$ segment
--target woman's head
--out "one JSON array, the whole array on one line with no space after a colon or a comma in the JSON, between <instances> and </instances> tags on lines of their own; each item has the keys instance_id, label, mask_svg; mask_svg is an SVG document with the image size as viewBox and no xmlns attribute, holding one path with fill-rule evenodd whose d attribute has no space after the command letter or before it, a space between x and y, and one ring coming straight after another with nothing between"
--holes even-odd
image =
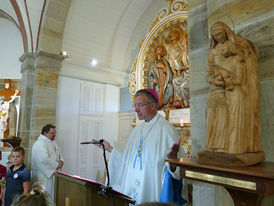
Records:
<instances>
[{"instance_id":1,"label":"woman's head","mask_svg":"<svg viewBox=\"0 0 274 206\"><path fill-rule=\"evenodd\" d=\"M227 35L226 35L225 31L220 29L221 30L214 30L212 33L213 38L219 43L220 41L220 43L224 43L227 39Z\"/></svg>"},{"instance_id":2,"label":"woman's head","mask_svg":"<svg viewBox=\"0 0 274 206\"><path fill-rule=\"evenodd\" d=\"M210 32L211 38L211 46L209 47L214 48L218 43L222 43L228 40L231 41L235 42L236 40L236 38L234 32L224 23L219 21L215 23L211 26Z\"/></svg>"}]
</instances>

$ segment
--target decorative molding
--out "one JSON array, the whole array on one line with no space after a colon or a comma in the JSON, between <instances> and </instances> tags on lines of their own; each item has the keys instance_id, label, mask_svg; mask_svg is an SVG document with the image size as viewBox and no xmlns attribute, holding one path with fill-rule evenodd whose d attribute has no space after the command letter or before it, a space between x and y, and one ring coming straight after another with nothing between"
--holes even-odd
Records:
<instances>
[{"instance_id":1,"label":"decorative molding","mask_svg":"<svg viewBox=\"0 0 274 206\"><path fill-rule=\"evenodd\" d=\"M32 53L33 51L33 38L31 26L30 18L28 10L28 6L27 5L26 0L24 0L24 3L27 16L28 23L30 35L31 50Z\"/></svg>"},{"instance_id":2,"label":"decorative molding","mask_svg":"<svg viewBox=\"0 0 274 206\"><path fill-rule=\"evenodd\" d=\"M131 97L133 102L134 102L134 94L135 94L137 90L136 85L136 70L137 56L136 59L135 58L134 63L132 69L130 73L128 85L130 92Z\"/></svg>"},{"instance_id":3,"label":"decorative molding","mask_svg":"<svg viewBox=\"0 0 274 206\"><path fill-rule=\"evenodd\" d=\"M37 51L38 51L39 43L40 34L41 26L43 18L45 7L47 2L48 1L44 0L42 9L40 17L38 29L37 34L36 50Z\"/></svg>"},{"instance_id":4,"label":"decorative molding","mask_svg":"<svg viewBox=\"0 0 274 206\"><path fill-rule=\"evenodd\" d=\"M185 11L187 11L187 4L183 1L176 0L178 1L171 0L165 0L170 3L169 4L170 8L169 9L165 8L162 9L157 15L154 20L149 29L149 32L156 26L158 22L159 22L166 17L174 13Z\"/></svg>"},{"instance_id":5,"label":"decorative molding","mask_svg":"<svg viewBox=\"0 0 274 206\"><path fill-rule=\"evenodd\" d=\"M116 85L120 87L125 87L127 86L125 80L125 79L129 77L129 74L125 72L119 72L115 70L103 67L101 67L94 69L87 65L73 62L70 62L66 60L62 62L63 66L59 74L61 76L69 77L72 78L76 78L89 81L102 82L106 83L107 84L111 84Z\"/></svg>"},{"instance_id":6,"label":"decorative molding","mask_svg":"<svg viewBox=\"0 0 274 206\"><path fill-rule=\"evenodd\" d=\"M11 16L7 13L1 9L0 10L0 17L6 18L7 19L13 22L16 26L21 33L20 25L19 27L19 25L12 16Z\"/></svg>"}]
</instances>

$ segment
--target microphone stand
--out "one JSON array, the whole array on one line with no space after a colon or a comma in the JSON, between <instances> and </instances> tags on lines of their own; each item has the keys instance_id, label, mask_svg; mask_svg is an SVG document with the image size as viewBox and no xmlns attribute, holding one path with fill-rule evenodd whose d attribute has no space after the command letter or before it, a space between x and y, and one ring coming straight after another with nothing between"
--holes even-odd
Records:
<instances>
[{"instance_id":1,"label":"microphone stand","mask_svg":"<svg viewBox=\"0 0 274 206\"><path fill-rule=\"evenodd\" d=\"M105 145L104 147L103 140L100 140L100 145L102 146L103 150L103 155L106 169L107 173L107 185L100 186L100 188L101 190L97 192L98 194L103 196L108 197L107 192L112 190L112 188L113 187L109 186L110 177L109 176L108 164L106 158Z\"/></svg>"},{"instance_id":2,"label":"microphone stand","mask_svg":"<svg viewBox=\"0 0 274 206\"><path fill-rule=\"evenodd\" d=\"M112 191L112 187L108 185L110 180L108 166L107 162L106 157L105 147L103 143L104 143L104 140L102 139L98 140L100 141L82 142L79 144L97 144L102 146L103 150L103 154L105 165L105 166L107 173L107 185L104 185L100 186L100 190L96 192L98 193L97 194L101 195L105 197L109 197L108 194L110 194L111 195L113 200L113 204L114 206L116 205L115 203L115 199Z\"/></svg>"}]
</instances>

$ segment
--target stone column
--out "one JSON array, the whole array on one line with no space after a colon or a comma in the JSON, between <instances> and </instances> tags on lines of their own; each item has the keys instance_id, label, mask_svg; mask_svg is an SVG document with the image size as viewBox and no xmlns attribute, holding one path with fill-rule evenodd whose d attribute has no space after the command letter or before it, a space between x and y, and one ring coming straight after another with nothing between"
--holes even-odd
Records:
<instances>
[{"instance_id":1,"label":"stone column","mask_svg":"<svg viewBox=\"0 0 274 206\"><path fill-rule=\"evenodd\" d=\"M41 132L42 127L48 123L55 124L56 118L56 105L57 97L58 77L58 73L61 68L61 62L63 58L61 56L44 52L40 52L36 53L26 53L19 59L22 63L21 70L22 76L21 92L22 90L20 105L20 115L19 120L18 135L22 140L21 146L25 148L26 152L25 157L25 163L30 169L31 159L31 149L33 144Z\"/></svg>"}]
</instances>

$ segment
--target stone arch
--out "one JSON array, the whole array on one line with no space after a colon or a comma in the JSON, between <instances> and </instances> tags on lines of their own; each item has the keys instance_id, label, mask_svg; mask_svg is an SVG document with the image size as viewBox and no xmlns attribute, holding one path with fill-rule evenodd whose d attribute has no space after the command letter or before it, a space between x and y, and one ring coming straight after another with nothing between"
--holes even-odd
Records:
<instances>
[{"instance_id":1,"label":"stone arch","mask_svg":"<svg viewBox=\"0 0 274 206\"><path fill-rule=\"evenodd\" d=\"M46 0L43 5L42 14L41 12L42 19L40 19L38 35L37 36L37 44L36 51L43 51L47 53L59 55L61 50L63 36L67 15L70 7L71 1L71 0L58 1L56 0L49 0L46 4Z\"/></svg>"}]
</instances>

